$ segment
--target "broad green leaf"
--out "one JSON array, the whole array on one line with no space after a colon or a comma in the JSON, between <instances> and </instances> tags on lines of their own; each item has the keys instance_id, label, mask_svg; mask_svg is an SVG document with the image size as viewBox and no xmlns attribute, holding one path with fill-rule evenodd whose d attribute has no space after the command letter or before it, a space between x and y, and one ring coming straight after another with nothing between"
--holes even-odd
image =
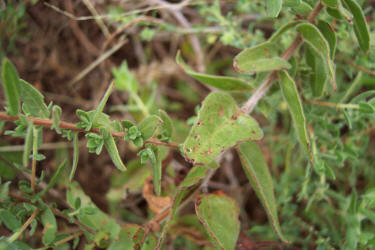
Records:
<instances>
[{"instance_id":1,"label":"broad green leaf","mask_svg":"<svg viewBox=\"0 0 375 250\"><path fill-rule=\"evenodd\" d=\"M38 192L38 196L42 197L45 193L55 185L59 178L66 164L66 160L64 160L58 167L51 178L48 184L39 194Z\"/></svg>"},{"instance_id":2,"label":"broad green leaf","mask_svg":"<svg viewBox=\"0 0 375 250\"><path fill-rule=\"evenodd\" d=\"M138 81L137 80L130 71L129 72L128 66L126 61L124 61L119 68L116 68L112 69L112 72L115 77L114 82L116 86L119 90L128 91L132 93L136 93L138 91L139 85Z\"/></svg>"},{"instance_id":3,"label":"broad green leaf","mask_svg":"<svg viewBox=\"0 0 375 250\"><path fill-rule=\"evenodd\" d=\"M299 5L292 8L293 11L300 15L303 15L304 16L308 14L312 11L312 7L310 5L303 1L301 1Z\"/></svg>"},{"instance_id":4,"label":"broad green leaf","mask_svg":"<svg viewBox=\"0 0 375 250\"><path fill-rule=\"evenodd\" d=\"M287 31L299 24L305 21L300 20L296 20L294 21L293 21L284 25L281 27L275 32L272 35L268 40L268 41L272 43L276 42L277 39L281 37L281 35L285 33Z\"/></svg>"},{"instance_id":5,"label":"broad green leaf","mask_svg":"<svg viewBox=\"0 0 375 250\"><path fill-rule=\"evenodd\" d=\"M20 108L20 93L19 78L18 73L16 69L12 63L6 58L3 58L2 67L2 83L5 95L7 102L7 106L8 114L14 116L18 115Z\"/></svg>"},{"instance_id":6,"label":"broad green leaf","mask_svg":"<svg viewBox=\"0 0 375 250\"><path fill-rule=\"evenodd\" d=\"M334 8L338 6L338 0L322 0L323 3L328 6L332 8Z\"/></svg>"},{"instance_id":7,"label":"broad green leaf","mask_svg":"<svg viewBox=\"0 0 375 250\"><path fill-rule=\"evenodd\" d=\"M374 107L368 103L364 102L360 102L359 105L359 111L364 114L374 114L375 112L375 107Z\"/></svg>"},{"instance_id":8,"label":"broad green leaf","mask_svg":"<svg viewBox=\"0 0 375 250\"><path fill-rule=\"evenodd\" d=\"M266 4L267 12L270 17L278 17L279 14L281 10L283 2L282 0L266 0Z\"/></svg>"},{"instance_id":9,"label":"broad green leaf","mask_svg":"<svg viewBox=\"0 0 375 250\"><path fill-rule=\"evenodd\" d=\"M216 88L221 90L228 91L244 91L251 90L254 88L244 81L234 77L219 76L200 73L194 71L186 64L185 63L181 57L180 53L178 52L176 56L176 61L179 66L181 66L184 71L191 76L197 80L205 84Z\"/></svg>"},{"instance_id":10,"label":"broad green leaf","mask_svg":"<svg viewBox=\"0 0 375 250\"><path fill-rule=\"evenodd\" d=\"M41 220L44 227L43 232L42 242L46 245L50 245L54 240L56 236L57 228L56 218L49 207L45 207L47 208L41 213Z\"/></svg>"},{"instance_id":11,"label":"broad green leaf","mask_svg":"<svg viewBox=\"0 0 375 250\"><path fill-rule=\"evenodd\" d=\"M51 129L55 129L58 134L61 134L60 121L60 119L62 111L61 107L54 105L52 109L52 116L53 126L52 124Z\"/></svg>"},{"instance_id":12,"label":"broad green leaf","mask_svg":"<svg viewBox=\"0 0 375 250\"><path fill-rule=\"evenodd\" d=\"M202 194L196 199L195 206L196 213L199 219L207 231L213 244L219 249L231 250L234 249L239 235L240 229L239 212L240 210L236 201L222 193L216 194L208 194L210 195Z\"/></svg>"},{"instance_id":13,"label":"broad green leaf","mask_svg":"<svg viewBox=\"0 0 375 250\"><path fill-rule=\"evenodd\" d=\"M326 21L320 20L318 22L318 27L321 32L327 41L329 45L330 51L330 58L334 59L336 48L336 35L329 24Z\"/></svg>"},{"instance_id":14,"label":"broad green leaf","mask_svg":"<svg viewBox=\"0 0 375 250\"><path fill-rule=\"evenodd\" d=\"M161 183L162 171L160 151L158 147L154 145L148 145L150 146L146 149L152 166L152 172L155 195L160 196L161 190Z\"/></svg>"},{"instance_id":15,"label":"broad green leaf","mask_svg":"<svg viewBox=\"0 0 375 250\"><path fill-rule=\"evenodd\" d=\"M326 7L326 10L328 14L332 17L337 19L340 20L344 18L342 14L338 8L336 8Z\"/></svg>"},{"instance_id":16,"label":"broad green leaf","mask_svg":"<svg viewBox=\"0 0 375 250\"><path fill-rule=\"evenodd\" d=\"M152 137L157 129L163 122L163 120L159 117L155 115L151 115L143 120L143 121L139 123L138 128L142 135L143 140L145 141Z\"/></svg>"},{"instance_id":17,"label":"broad green leaf","mask_svg":"<svg viewBox=\"0 0 375 250\"><path fill-rule=\"evenodd\" d=\"M234 60L234 68L239 72L252 74L258 72L271 71L275 70L288 69L291 67L289 63L283 59L277 56L273 56L275 48L274 44L269 42L265 42L254 47L245 49L236 56Z\"/></svg>"},{"instance_id":18,"label":"broad green leaf","mask_svg":"<svg viewBox=\"0 0 375 250\"><path fill-rule=\"evenodd\" d=\"M48 118L49 116L49 112L47 107L45 103L44 102L44 98L42 94L35 88L30 84L24 80L20 79L19 81L21 93L21 98L24 103L24 106L30 114L31 116L35 117Z\"/></svg>"},{"instance_id":19,"label":"broad green leaf","mask_svg":"<svg viewBox=\"0 0 375 250\"><path fill-rule=\"evenodd\" d=\"M112 160L112 161L119 170L124 171L126 170L126 168L120 156L114 139L111 133L107 130L103 128L100 129L100 130L104 140L104 145Z\"/></svg>"},{"instance_id":20,"label":"broad green leaf","mask_svg":"<svg viewBox=\"0 0 375 250\"><path fill-rule=\"evenodd\" d=\"M239 154L242 166L252 185L258 197L262 203L265 209L270 222L279 238L284 242L287 242L283 235L281 231L280 225L277 214L277 206L275 197L274 192L272 179L267 165L265 161L264 157L260 149L257 144L251 141L250 141L239 144L237 147L237 150Z\"/></svg>"},{"instance_id":21,"label":"broad green leaf","mask_svg":"<svg viewBox=\"0 0 375 250\"><path fill-rule=\"evenodd\" d=\"M73 138L73 161L71 170L69 178L70 181L72 181L74 177L78 164L79 154L78 136L78 132L75 132Z\"/></svg>"},{"instance_id":22,"label":"broad green leaf","mask_svg":"<svg viewBox=\"0 0 375 250\"><path fill-rule=\"evenodd\" d=\"M328 75L327 68L326 68L322 58L314 53L310 47L306 47L305 54L306 61L308 65L312 68L313 72L311 78L311 84L312 92L314 97L318 97L322 96L325 90L326 86L326 84L329 78Z\"/></svg>"},{"instance_id":23,"label":"broad green leaf","mask_svg":"<svg viewBox=\"0 0 375 250\"><path fill-rule=\"evenodd\" d=\"M143 244L139 244L139 243L136 238L138 233L143 229L141 226L133 224L129 224L124 227L121 230L119 234L119 239L118 241L114 241L108 248L108 250L123 250L126 246L130 249L150 250L155 248L157 241L156 237L152 234L148 234L147 238L144 240Z\"/></svg>"},{"instance_id":24,"label":"broad green leaf","mask_svg":"<svg viewBox=\"0 0 375 250\"><path fill-rule=\"evenodd\" d=\"M293 119L294 124L297 131L297 134L300 142L308 155L310 160L312 159L310 149L310 145L307 133L305 117L302 105L297 88L293 79L289 75L286 71L279 71L280 83L280 87L284 98L288 105L289 110Z\"/></svg>"},{"instance_id":25,"label":"broad green leaf","mask_svg":"<svg viewBox=\"0 0 375 250\"><path fill-rule=\"evenodd\" d=\"M202 104L202 108L199 110L198 117L188 136L183 145L183 150L186 160L194 164L201 165L207 165L212 161L222 152L226 149L231 147L242 141L262 139L263 133L258 124L253 118L243 113L238 107L235 101L229 94L223 93L213 92L206 97Z\"/></svg>"},{"instance_id":26,"label":"broad green leaf","mask_svg":"<svg viewBox=\"0 0 375 250\"><path fill-rule=\"evenodd\" d=\"M0 209L0 221L2 221L8 229L14 232L21 228L22 224L21 223L15 215L8 210L2 209Z\"/></svg>"},{"instance_id":27,"label":"broad green leaf","mask_svg":"<svg viewBox=\"0 0 375 250\"><path fill-rule=\"evenodd\" d=\"M92 126L96 126L97 122L98 122L99 118L102 113L110 95L112 91L114 84L115 83L111 83L105 93L95 111L92 117L91 123L92 121Z\"/></svg>"},{"instance_id":28,"label":"broad green leaf","mask_svg":"<svg viewBox=\"0 0 375 250\"><path fill-rule=\"evenodd\" d=\"M297 7L301 2L301 0L284 0L283 3L283 8L284 6L287 7Z\"/></svg>"},{"instance_id":29,"label":"broad green leaf","mask_svg":"<svg viewBox=\"0 0 375 250\"><path fill-rule=\"evenodd\" d=\"M353 17L353 24L355 33L360 46L363 51L366 52L369 50L370 46L370 38L368 26L367 26L365 17L361 8L359 4L354 0L343 0L344 4L345 2L345 7L352 13Z\"/></svg>"},{"instance_id":30,"label":"broad green leaf","mask_svg":"<svg viewBox=\"0 0 375 250\"><path fill-rule=\"evenodd\" d=\"M168 115L164 110L159 109L159 115L162 120L163 120L163 124L161 126L161 134L159 139L164 140L170 140L173 134L173 126L171 118Z\"/></svg>"},{"instance_id":31,"label":"broad green leaf","mask_svg":"<svg viewBox=\"0 0 375 250\"><path fill-rule=\"evenodd\" d=\"M316 54L321 56L328 70L333 86L334 89L336 89L335 74L335 69L334 64L330 57L331 54L328 42L327 41L321 32L313 25L309 23L302 23L297 26L297 31L300 32L303 39L313 50Z\"/></svg>"},{"instance_id":32,"label":"broad green leaf","mask_svg":"<svg viewBox=\"0 0 375 250\"><path fill-rule=\"evenodd\" d=\"M23 159L23 166L26 167L28 166L30 153L32 149L33 141L33 127L34 129L33 122L29 120L24 144Z\"/></svg>"}]
</instances>

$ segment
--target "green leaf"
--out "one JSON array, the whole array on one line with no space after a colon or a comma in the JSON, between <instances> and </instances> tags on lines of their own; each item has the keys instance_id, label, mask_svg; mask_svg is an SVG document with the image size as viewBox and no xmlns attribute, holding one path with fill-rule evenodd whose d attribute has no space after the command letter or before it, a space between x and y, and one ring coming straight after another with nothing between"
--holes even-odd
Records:
<instances>
[{"instance_id":1,"label":"green leaf","mask_svg":"<svg viewBox=\"0 0 375 250\"><path fill-rule=\"evenodd\" d=\"M92 126L96 127L97 125L98 120L103 111L105 106L112 91L114 84L115 83L111 83L105 93L95 111L92 117ZM90 127L89 130L91 129Z\"/></svg>"},{"instance_id":2,"label":"green leaf","mask_svg":"<svg viewBox=\"0 0 375 250\"><path fill-rule=\"evenodd\" d=\"M35 88L30 84L24 80L20 79L19 81L21 92L21 98L24 103L24 106L30 114L31 116L36 117L48 118L49 116L49 112L47 107L45 103L44 102L44 98L42 94Z\"/></svg>"},{"instance_id":3,"label":"green leaf","mask_svg":"<svg viewBox=\"0 0 375 250\"><path fill-rule=\"evenodd\" d=\"M44 211L42 212L41 216L41 220L44 227L43 231L43 235L42 240L43 244L47 245L47 246L51 244L54 240L56 236L57 228L56 218L49 207L46 207Z\"/></svg>"},{"instance_id":4,"label":"green leaf","mask_svg":"<svg viewBox=\"0 0 375 250\"><path fill-rule=\"evenodd\" d=\"M8 210L2 209L0 209L0 221L2 221L8 229L14 232L21 228L22 224L21 223L15 215Z\"/></svg>"},{"instance_id":5,"label":"green leaf","mask_svg":"<svg viewBox=\"0 0 375 250\"><path fill-rule=\"evenodd\" d=\"M308 155L311 161L312 157L310 150L310 145L309 141L306 127L306 123L303 109L301 101L295 83L286 71L279 71L280 83L280 87L282 91L283 96L288 105L289 110L293 119L294 124L297 131L297 134L300 142Z\"/></svg>"},{"instance_id":6,"label":"green leaf","mask_svg":"<svg viewBox=\"0 0 375 250\"><path fill-rule=\"evenodd\" d=\"M152 168L152 172L155 195L160 196L161 190L161 186L162 168L161 163L160 152L158 147L154 145L147 145L149 146L145 149L151 162Z\"/></svg>"},{"instance_id":7,"label":"green leaf","mask_svg":"<svg viewBox=\"0 0 375 250\"><path fill-rule=\"evenodd\" d=\"M365 17L362 10L360 6L356 1L352 0L343 0L344 4L345 2L345 7L352 13L353 17L353 23L355 34L359 43L361 49L365 52L369 51L370 45L370 38L368 26L367 26Z\"/></svg>"},{"instance_id":8,"label":"green leaf","mask_svg":"<svg viewBox=\"0 0 375 250\"><path fill-rule=\"evenodd\" d=\"M307 64L312 68L313 72L311 76L311 84L312 92L314 97L319 97L323 95L326 87L326 84L329 78L328 75L327 69L323 60L320 56L313 52L311 48L310 47L306 47L305 52L305 56Z\"/></svg>"},{"instance_id":9,"label":"green leaf","mask_svg":"<svg viewBox=\"0 0 375 250\"><path fill-rule=\"evenodd\" d=\"M246 91L254 89L249 84L242 80L234 77L230 77L213 75L205 74L196 72L189 67L183 60L180 54L180 52L178 52L176 56L176 61L177 63L186 73L194 78L199 81L205 84L216 88L221 90L228 91Z\"/></svg>"},{"instance_id":10,"label":"green leaf","mask_svg":"<svg viewBox=\"0 0 375 250\"><path fill-rule=\"evenodd\" d=\"M71 170L69 178L70 182L73 180L75 173L76 170L78 165L79 153L78 135L78 132L75 132L73 138L73 161Z\"/></svg>"},{"instance_id":11,"label":"green leaf","mask_svg":"<svg viewBox=\"0 0 375 250\"><path fill-rule=\"evenodd\" d=\"M282 0L266 0L266 4L268 16L273 17L277 17L279 14L282 8Z\"/></svg>"},{"instance_id":12,"label":"green leaf","mask_svg":"<svg viewBox=\"0 0 375 250\"><path fill-rule=\"evenodd\" d=\"M198 165L207 165L212 161L222 152L226 149L231 147L242 141L262 139L263 133L258 124L253 118L245 114L239 109L234 100L229 94L214 92L209 94L203 102L202 107L199 112L197 120L191 130L183 145L183 150L186 160Z\"/></svg>"},{"instance_id":13,"label":"green leaf","mask_svg":"<svg viewBox=\"0 0 375 250\"><path fill-rule=\"evenodd\" d=\"M124 61L119 68L116 68L112 69L112 72L115 77L114 82L117 88L120 90L128 91L132 93L136 93L138 90L139 84L138 82L131 72L129 71L128 66L126 61Z\"/></svg>"},{"instance_id":14,"label":"green leaf","mask_svg":"<svg viewBox=\"0 0 375 250\"><path fill-rule=\"evenodd\" d=\"M195 166L191 169L190 169L188 173L184 179L180 184L179 187L184 188L186 188L194 185L200 181L201 179L205 178L206 175L209 169L210 168L208 168L204 166Z\"/></svg>"},{"instance_id":15,"label":"green leaf","mask_svg":"<svg viewBox=\"0 0 375 250\"><path fill-rule=\"evenodd\" d=\"M55 185L59 178L66 164L66 160L64 160L58 167L56 171L55 171L48 184L48 185L39 192L38 195L40 197L44 196L45 193Z\"/></svg>"},{"instance_id":16,"label":"green leaf","mask_svg":"<svg viewBox=\"0 0 375 250\"><path fill-rule=\"evenodd\" d=\"M29 120L24 144L23 159L23 166L26 167L28 166L30 153L32 149L33 141L33 127L34 129L33 122Z\"/></svg>"},{"instance_id":17,"label":"green leaf","mask_svg":"<svg viewBox=\"0 0 375 250\"><path fill-rule=\"evenodd\" d=\"M55 129L58 134L61 134L60 122L60 118L62 113L62 110L60 106L54 105L52 109L52 116L53 126L52 124L51 129Z\"/></svg>"},{"instance_id":18,"label":"green leaf","mask_svg":"<svg viewBox=\"0 0 375 250\"><path fill-rule=\"evenodd\" d=\"M336 48L336 43L337 41L335 32L333 31L331 27L326 21L320 20L319 20L317 25L320 31L323 35L327 41L329 45L330 51L330 58L334 59Z\"/></svg>"},{"instance_id":19,"label":"green leaf","mask_svg":"<svg viewBox=\"0 0 375 250\"><path fill-rule=\"evenodd\" d=\"M359 105L359 111L364 114L374 114L375 112L375 108L371 105L368 103L364 102L360 102Z\"/></svg>"},{"instance_id":20,"label":"green leaf","mask_svg":"<svg viewBox=\"0 0 375 250\"><path fill-rule=\"evenodd\" d=\"M20 108L20 93L19 78L18 73L16 69L12 63L7 58L3 58L2 67L2 83L5 95L7 102L7 106L8 114L14 116L18 115Z\"/></svg>"},{"instance_id":21,"label":"green leaf","mask_svg":"<svg viewBox=\"0 0 375 250\"><path fill-rule=\"evenodd\" d=\"M124 227L121 230L119 234L119 239L118 241L114 241L108 248L108 250L123 250L125 246L129 248L130 249L151 250L155 249L157 242L157 241L156 237L152 234L148 234L146 238L147 239L142 239L142 242L138 241L138 233L144 229L140 226L132 224L129 224Z\"/></svg>"},{"instance_id":22,"label":"green leaf","mask_svg":"<svg viewBox=\"0 0 375 250\"><path fill-rule=\"evenodd\" d=\"M301 2L301 0L284 0L283 2L283 6L288 7L294 7L298 6Z\"/></svg>"},{"instance_id":23,"label":"green leaf","mask_svg":"<svg viewBox=\"0 0 375 250\"><path fill-rule=\"evenodd\" d=\"M11 181L7 181L6 183L0 185L1 189L0 187L0 202L4 202L8 197L9 193L9 186L11 183Z\"/></svg>"},{"instance_id":24,"label":"green leaf","mask_svg":"<svg viewBox=\"0 0 375 250\"><path fill-rule=\"evenodd\" d=\"M161 134L159 137L159 139L165 141L169 141L171 138L173 134L173 126L171 118L168 115L164 110L159 109L159 115L162 120L163 120L163 124L161 126Z\"/></svg>"},{"instance_id":25,"label":"green leaf","mask_svg":"<svg viewBox=\"0 0 375 250\"><path fill-rule=\"evenodd\" d=\"M276 42L277 39L281 37L281 35L285 33L287 31L299 24L303 22L302 20L297 20L293 21L284 25L281 27L275 32L272 35L268 40L268 41L272 43Z\"/></svg>"},{"instance_id":26,"label":"green leaf","mask_svg":"<svg viewBox=\"0 0 375 250\"><path fill-rule=\"evenodd\" d=\"M250 141L239 144L237 147L237 151L239 155L244 171L249 179L251 184L255 191L258 197L262 203L266 211L269 220L278 236L283 242L287 242L282 233L280 225L277 214L277 205L275 197L272 179L269 170L262 153L260 149L257 144L251 141Z\"/></svg>"},{"instance_id":27,"label":"green leaf","mask_svg":"<svg viewBox=\"0 0 375 250\"><path fill-rule=\"evenodd\" d=\"M138 128L138 129L141 133L143 140L145 141L152 137L153 137L154 133L163 122L163 120L159 117L155 115L151 115L143 120L143 121L139 123Z\"/></svg>"},{"instance_id":28,"label":"green leaf","mask_svg":"<svg viewBox=\"0 0 375 250\"><path fill-rule=\"evenodd\" d=\"M207 195L205 194L201 195L196 199L195 206L196 213L199 219L207 231L213 244L214 244L216 248L221 249L230 250L234 249L238 238L240 229L239 212L239 208L237 202L233 199L229 197L222 193L217 194L211 194Z\"/></svg>"},{"instance_id":29,"label":"green leaf","mask_svg":"<svg viewBox=\"0 0 375 250\"><path fill-rule=\"evenodd\" d=\"M108 130L101 128L100 130L104 140L104 145L112 160L112 161L119 170L124 171L126 170L126 168L120 156L114 139L112 135Z\"/></svg>"},{"instance_id":30,"label":"green leaf","mask_svg":"<svg viewBox=\"0 0 375 250\"><path fill-rule=\"evenodd\" d=\"M292 8L293 11L300 15L304 16L308 14L312 11L312 7L310 5L303 1L301 1L299 5Z\"/></svg>"},{"instance_id":31,"label":"green leaf","mask_svg":"<svg viewBox=\"0 0 375 250\"><path fill-rule=\"evenodd\" d=\"M336 8L338 5L338 0L322 0L323 3L328 6L332 8Z\"/></svg>"},{"instance_id":32,"label":"green leaf","mask_svg":"<svg viewBox=\"0 0 375 250\"><path fill-rule=\"evenodd\" d=\"M284 69L288 69L292 66L288 62L281 58L276 56L272 55L276 49L273 43L267 42L263 43L258 45L254 47L245 49L235 57L233 66L239 72L252 74L258 72L270 71Z\"/></svg>"},{"instance_id":33,"label":"green leaf","mask_svg":"<svg viewBox=\"0 0 375 250\"><path fill-rule=\"evenodd\" d=\"M335 74L335 69L334 64L330 57L331 54L329 45L327 41L321 32L313 25L309 23L302 23L297 26L297 31L300 32L303 39L309 46L313 49L314 53L322 57L322 59L328 70L332 83L334 89L336 89Z\"/></svg>"}]
</instances>

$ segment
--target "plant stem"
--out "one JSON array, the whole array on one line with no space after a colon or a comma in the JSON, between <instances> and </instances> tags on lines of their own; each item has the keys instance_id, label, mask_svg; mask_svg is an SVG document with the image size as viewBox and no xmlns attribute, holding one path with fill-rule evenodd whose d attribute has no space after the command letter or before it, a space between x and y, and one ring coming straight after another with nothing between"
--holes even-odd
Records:
<instances>
[{"instance_id":1,"label":"plant stem","mask_svg":"<svg viewBox=\"0 0 375 250\"><path fill-rule=\"evenodd\" d=\"M74 234L59 241L55 242L55 244L53 245L57 246L67 242L73 239L82 235L84 233L81 231L79 232L78 232Z\"/></svg>"},{"instance_id":2,"label":"plant stem","mask_svg":"<svg viewBox=\"0 0 375 250\"><path fill-rule=\"evenodd\" d=\"M270 73L248 100L241 108L243 112L247 114L251 113L261 98L266 94L268 90L272 85L274 81L277 77L277 70L275 70ZM298 35L293 42L283 54L281 58L287 61L290 59L293 54L298 48L302 42L300 35ZM319 2L312 11L309 16L307 20L312 23L315 19L319 13L322 8L322 5L320 1Z\"/></svg>"},{"instance_id":3,"label":"plant stem","mask_svg":"<svg viewBox=\"0 0 375 250\"><path fill-rule=\"evenodd\" d=\"M359 105L357 104L352 104L338 103L324 102L312 101L311 103L314 105L324 106L327 107L337 108L346 109L344 108L351 109L359 109Z\"/></svg>"},{"instance_id":4,"label":"plant stem","mask_svg":"<svg viewBox=\"0 0 375 250\"><path fill-rule=\"evenodd\" d=\"M77 128L75 124L61 121L59 125L61 129L63 129L86 133L90 132L100 134L100 130L97 128L93 128L88 131L86 131L83 129ZM27 117L26 119L30 121L33 121L34 125L37 125L45 127L51 127L53 124L52 120L46 119ZM150 143L156 145L160 145L178 149L179 145L180 144L173 142L166 142L160 141L154 138L150 138L145 142ZM20 119L18 116L10 116L8 115L4 112L0 112L0 120L11 121L16 121ZM125 134L124 132L120 132L110 131L113 137L119 138L123 138Z\"/></svg>"},{"instance_id":5,"label":"plant stem","mask_svg":"<svg viewBox=\"0 0 375 250\"><path fill-rule=\"evenodd\" d=\"M149 112L147 108L144 103L138 95L138 94L130 92L131 99L132 97L136 103L139 107L145 117L148 117L149 116Z\"/></svg>"},{"instance_id":6,"label":"plant stem","mask_svg":"<svg viewBox=\"0 0 375 250\"><path fill-rule=\"evenodd\" d=\"M31 183L31 187L33 194L35 191L35 185L36 167L36 160L35 158L38 153L38 132L37 128L34 127L33 130L33 150L32 167Z\"/></svg>"},{"instance_id":7,"label":"plant stem","mask_svg":"<svg viewBox=\"0 0 375 250\"><path fill-rule=\"evenodd\" d=\"M40 211L38 207L33 213L23 225L22 227L9 238L8 241L9 242L11 243L15 241L29 225L39 212Z\"/></svg>"}]
</instances>

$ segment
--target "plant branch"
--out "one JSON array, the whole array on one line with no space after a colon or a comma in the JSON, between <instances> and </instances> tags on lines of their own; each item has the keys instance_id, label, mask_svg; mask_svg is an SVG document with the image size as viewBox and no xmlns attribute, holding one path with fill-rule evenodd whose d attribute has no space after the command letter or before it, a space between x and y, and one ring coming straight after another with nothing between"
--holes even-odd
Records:
<instances>
[{"instance_id":1,"label":"plant branch","mask_svg":"<svg viewBox=\"0 0 375 250\"><path fill-rule=\"evenodd\" d=\"M8 240L10 243L15 241L29 225L37 215L39 212L40 211L39 208L37 208L28 219L19 230L12 235Z\"/></svg>"},{"instance_id":2,"label":"plant branch","mask_svg":"<svg viewBox=\"0 0 375 250\"><path fill-rule=\"evenodd\" d=\"M261 98L266 94L268 90L276 79L277 77L277 70L275 70L271 72L256 90L248 100L241 108L243 112L247 114L251 113ZM293 42L283 54L281 58L287 61L289 60L294 53L298 48L302 42L300 35L298 35ZM319 13L322 8L322 5L319 0L319 2L312 11L309 16L307 20L312 23L315 19Z\"/></svg>"},{"instance_id":3,"label":"plant branch","mask_svg":"<svg viewBox=\"0 0 375 250\"><path fill-rule=\"evenodd\" d=\"M61 121L59 125L61 129L63 129L75 131L84 133L88 133L88 132L100 134L100 130L97 128L93 128L88 131L87 131L83 129L77 128L75 124L62 121ZM33 121L33 124L45 127L51 127L53 124L52 120L46 119L27 117L25 118L29 121ZM174 148L178 148L180 144L173 142L166 142L160 141L154 138L151 138L146 141L146 143L150 143L156 145L160 145L169 147ZM8 115L4 112L0 112L0 120L10 121L14 122L20 119L18 116L10 116ZM110 131L113 137L119 138L123 138L126 134L124 132L120 132Z\"/></svg>"}]
</instances>

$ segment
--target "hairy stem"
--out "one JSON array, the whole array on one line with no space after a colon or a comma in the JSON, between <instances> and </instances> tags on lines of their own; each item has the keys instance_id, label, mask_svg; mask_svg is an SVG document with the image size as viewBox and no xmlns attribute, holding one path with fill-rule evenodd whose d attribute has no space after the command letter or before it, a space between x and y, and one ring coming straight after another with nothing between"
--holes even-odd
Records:
<instances>
[{"instance_id":1,"label":"hairy stem","mask_svg":"<svg viewBox=\"0 0 375 250\"><path fill-rule=\"evenodd\" d=\"M268 90L276 79L277 77L277 70L271 72L256 90L248 100L241 108L243 112L247 114L251 113L261 98L266 94ZM285 61L289 60L294 53L298 48L302 42L302 38L298 35L293 42L283 54L281 59L287 60ZM322 8L322 4L319 2L312 11L309 16L307 20L310 22L314 22L315 19L319 13Z\"/></svg>"},{"instance_id":2,"label":"hairy stem","mask_svg":"<svg viewBox=\"0 0 375 250\"><path fill-rule=\"evenodd\" d=\"M30 224L40 211L39 208L37 208L28 219L19 230L12 235L8 240L10 243L13 242L18 239L18 238L22 233Z\"/></svg>"}]
</instances>

